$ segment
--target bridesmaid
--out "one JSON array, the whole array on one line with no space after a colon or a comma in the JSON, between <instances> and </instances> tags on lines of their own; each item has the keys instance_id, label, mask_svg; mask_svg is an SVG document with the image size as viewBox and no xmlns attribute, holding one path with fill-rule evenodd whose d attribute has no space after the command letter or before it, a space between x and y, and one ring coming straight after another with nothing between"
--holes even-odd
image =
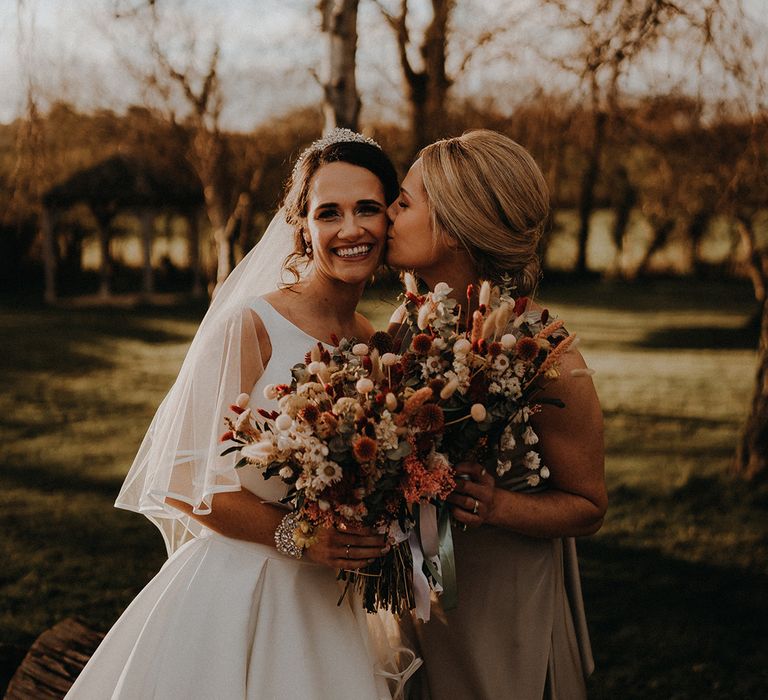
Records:
<instances>
[{"instance_id":1,"label":"bridesmaid","mask_svg":"<svg viewBox=\"0 0 768 700\"><path fill-rule=\"evenodd\" d=\"M601 527L607 504L604 474L602 411L591 379L570 371L587 367L578 352L570 352L563 359L560 378L547 386L548 394L563 399L565 409L547 406L530 421L539 437L538 451L551 472L547 489L528 487L522 460L513 456L511 469L494 474L471 462L457 468L468 476L450 497L454 519L464 527L454 529L459 604L454 610L443 610L435 599L430 621L405 620L403 633L415 635L425 668L412 689L412 697L460 700L539 700L546 698L573 700L586 697L585 682L593 667L581 595L573 537L593 534ZM533 295L540 275L537 246L550 209L546 182L531 155L511 139L492 131L480 130L437 142L423 149L402 184L400 197L388 210L393 223L389 233L387 263L397 268L411 271L432 289L441 280L462 293L471 282L477 290L481 279L499 282L504 274L511 275L518 297ZM540 322L541 308L531 303L528 312L530 322Z\"/></svg>"}]
</instances>

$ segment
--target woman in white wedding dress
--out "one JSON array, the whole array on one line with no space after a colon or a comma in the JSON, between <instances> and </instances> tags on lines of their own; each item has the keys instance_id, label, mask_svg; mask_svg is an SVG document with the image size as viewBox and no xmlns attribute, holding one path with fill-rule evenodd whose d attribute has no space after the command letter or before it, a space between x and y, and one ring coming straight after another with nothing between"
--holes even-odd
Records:
<instances>
[{"instance_id":1,"label":"woman in white wedding dress","mask_svg":"<svg viewBox=\"0 0 768 700\"><path fill-rule=\"evenodd\" d=\"M279 479L265 480L253 466L235 470L237 454L222 457L219 439L229 407L241 392L250 393L252 407L276 408L262 393L267 384L290 382L290 370L316 342L329 343L332 335L367 339L374 330L355 310L365 283L381 260L388 224L386 210L399 191L392 163L375 143L352 132L340 130L310 146L299 158L289 183L284 205L260 243L235 270L216 297L191 346L176 382L159 408L115 505L144 513L162 530L170 556L167 562L116 622L67 695L70 700L134 700L291 698L356 700L390 698L387 675L368 632L366 614L353 596L337 607L340 590L336 570L362 567L387 547L383 537L371 532L322 531L317 543L304 550L278 534L292 531L290 516L277 502L286 491ZM281 267L295 272L296 283L280 286Z\"/></svg>"}]
</instances>

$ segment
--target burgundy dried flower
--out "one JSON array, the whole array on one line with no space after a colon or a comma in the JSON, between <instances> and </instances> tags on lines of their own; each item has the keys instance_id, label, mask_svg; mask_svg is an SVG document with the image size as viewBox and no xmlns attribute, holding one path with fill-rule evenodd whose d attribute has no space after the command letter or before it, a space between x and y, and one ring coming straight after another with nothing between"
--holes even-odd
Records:
<instances>
[{"instance_id":1,"label":"burgundy dried flower","mask_svg":"<svg viewBox=\"0 0 768 700\"><path fill-rule=\"evenodd\" d=\"M422 333L415 336L412 341L412 347L414 351L419 354L427 354L431 348L432 344L432 338L426 334Z\"/></svg>"},{"instance_id":2,"label":"burgundy dried flower","mask_svg":"<svg viewBox=\"0 0 768 700\"><path fill-rule=\"evenodd\" d=\"M517 356L522 360L528 362L536 358L539 351L539 344L532 338L528 337L524 337L519 340L515 346Z\"/></svg>"},{"instance_id":3,"label":"burgundy dried flower","mask_svg":"<svg viewBox=\"0 0 768 700\"><path fill-rule=\"evenodd\" d=\"M377 445L376 441L368 437L364 436L358 439L353 445L353 453L358 462L363 463L370 462L375 459L377 452Z\"/></svg>"},{"instance_id":4,"label":"burgundy dried flower","mask_svg":"<svg viewBox=\"0 0 768 700\"><path fill-rule=\"evenodd\" d=\"M320 416L320 412L318 408L313 404L309 404L298 412L298 416L303 420L308 423L313 423L318 420Z\"/></svg>"},{"instance_id":5,"label":"burgundy dried flower","mask_svg":"<svg viewBox=\"0 0 768 700\"><path fill-rule=\"evenodd\" d=\"M427 403L420 407L415 417L414 422L418 428L425 432L438 432L445 426L444 413L441 407L433 403Z\"/></svg>"},{"instance_id":6,"label":"burgundy dried flower","mask_svg":"<svg viewBox=\"0 0 768 700\"><path fill-rule=\"evenodd\" d=\"M393 340L390 334L384 331L376 331L371 337L369 341L369 348L378 350L380 355L384 355L385 353L392 352L394 347Z\"/></svg>"}]
</instances>

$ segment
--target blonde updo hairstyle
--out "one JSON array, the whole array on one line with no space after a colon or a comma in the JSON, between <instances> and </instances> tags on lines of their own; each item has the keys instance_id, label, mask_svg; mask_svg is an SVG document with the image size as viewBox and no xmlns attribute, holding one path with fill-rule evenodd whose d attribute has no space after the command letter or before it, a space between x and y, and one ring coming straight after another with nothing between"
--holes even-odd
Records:
<instances>
[{"instance_id":1,"label":"blonde updo hairstyle","mask_svg":"<svg viewBox=\"0 0 768 700\"><path fill-rule=\"evenodd\" d=\"M550 202L547 184L534 159L522 146L500 133L488 130L474 130L457 137L438 141L424 148L419 155L434 235L449 237L465 248L474 261L479 277L499 283L505 274L510 276L517 295L532 295L540 278L538 245L548 218Z\"/></svg>"}]
</instances>

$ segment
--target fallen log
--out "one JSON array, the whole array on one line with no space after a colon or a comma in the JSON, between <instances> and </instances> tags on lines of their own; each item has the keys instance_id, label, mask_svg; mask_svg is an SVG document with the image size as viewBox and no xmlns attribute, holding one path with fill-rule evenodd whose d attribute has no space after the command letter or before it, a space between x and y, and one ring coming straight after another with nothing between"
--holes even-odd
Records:
<instances>
[{"instance_id":1,"label":"fallen log","mask_svg":"<svg viewBox=\"0 0 768 700\"><path fill-rule=\"evenodd\" d=\"M76 618L67 618L41 634L34 642L10 681L5 696L5 700L61 700L67 692L82 669L105 635L92 629Z\"/></svg>"}]
</instances>

